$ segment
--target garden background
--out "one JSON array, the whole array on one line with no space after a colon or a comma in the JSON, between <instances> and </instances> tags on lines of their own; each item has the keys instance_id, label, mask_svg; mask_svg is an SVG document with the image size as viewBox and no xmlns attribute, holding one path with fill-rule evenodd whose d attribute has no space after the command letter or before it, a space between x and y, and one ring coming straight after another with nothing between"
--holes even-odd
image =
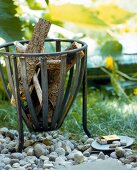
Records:
<instances>
[{"instance_id":1,"label":"garden background","mask_svg":"<svg viewBox=\"0 0 137 170\"><path fill-rule=\"evenodd\" d=\"M137 64L137 39L137 14L136 10L137 4L136 0L124 0L115 0L115 2L111 0L77 0L75 1L59 0L2 0L0 2L0 44L7 42L24 39L30 39L33 31L34 26L40 17L50 20L53 23L49 34L49 38L64 38L79 39L86 42L88 45L88 111L88 126L93 136L113 134L133 136L137 140ZM62 132L70 132L78 139L83 133L81 121L81 93L80 91L66 119L63 126L61 128ZM0 127L8 126L6 127L17 129L17 122L16 109L12 106L8 100L1 81L0 82ZM4 70L5 68L5 64L2 56L0 61L2 64ZM52 45L48 47L51 52L52 50ZM137 146L134 144L135 150Z\"/></svg>"}]
</instances>

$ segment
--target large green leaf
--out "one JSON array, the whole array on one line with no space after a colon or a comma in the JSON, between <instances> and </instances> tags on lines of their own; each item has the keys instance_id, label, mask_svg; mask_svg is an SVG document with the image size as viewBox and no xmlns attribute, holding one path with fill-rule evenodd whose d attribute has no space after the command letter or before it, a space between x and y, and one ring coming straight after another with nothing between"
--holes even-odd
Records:
<instances>
[{"instance_id":1,"label":"large green leaf","mask_svg":"<svg viewBox=\"0 0 137 170\"><path fill-rule=\"evenodd\" d=\"M48 6L49 3L49 0L45 0Z\"/></svg>"},{"instance_id":2,"label":"large green leaf","mask_svg":"<svg viewBox=\"0 0 137 170\"><path fill-rule=\"evenodd\" d=\"M22 38L21 24L19 18L15 16L16 12L16 5L14 5L13 0L0 0L0 37L7 41L9 41L18 40Z\"/></svg>"},{"instance_id":3,"label":"large green leaf","mask_svg":"<svg viewBox=\"0 0 137 170\"><path fill-rule=\"evenodd\" d=\"M122 46L119 42L115 40L113 40L105 42L103 46L101 47L100 52L102 56L110 56L108 55L115 57L116 56L120 56L122 53Z\"/></svg>"}]
</instances>

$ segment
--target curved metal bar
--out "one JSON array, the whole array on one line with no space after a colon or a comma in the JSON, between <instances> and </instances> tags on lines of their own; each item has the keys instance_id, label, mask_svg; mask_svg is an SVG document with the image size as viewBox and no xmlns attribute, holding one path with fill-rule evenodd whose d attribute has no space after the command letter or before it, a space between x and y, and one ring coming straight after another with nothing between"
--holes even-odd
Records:
<instances>
[{"instance_id":1,"label":"curved metal bar","mask_svg":"<svg viewBox=\"0 0 137 170\"><path fill-rule=\"evenodd\" d=\"M58 122L59 122L61 117L63 116L64 112L61 112L63 111L67 101L68 99L68 98L70 91L71 86L73 77L74 68L73 66L70 70L68 81L67 86L65 92L65 93L62 104L61 109L62 111L60 111L58 119ZM59 123L57 123L57 124L58 124Z\"/></svg>"},{"instance_id":2,"label":"curved metal bar","mask_svg":"<svg viewBox=\"0 0 137 170\"><path fill-rule=\"evenodd\" d=\"M27 83L27 79L26 66L25 58L23 56L21 59L20 57L20 62L22 67L21 68L21 77L23 82L23 86L25 93L27 101L28 106L32 119L32 121L36 129L40 129L38 119L37 119L35 110L33 104L29 91L29 88Z\"/></svg>"},{"instance_id":3,"label":"curved metal bar","mask_svg":"<svg viewBox=\"0 0 137 170\"><path fill-rule=\"evenodd\" d=\"M52 41L58 41L69 42L73 43L71 42L76 42L82 45L82 47L76 49L65 51L60 52L46 53L23 53L23 56L31 57L42 56L48 57L51 56L63 56L69 53L70 54L74 53L73 54L77 52L85 49L86 47L87 49L87 44L81 41L77 40L73 40L69 39L70 40L62 39L46 39L45 42ZM5 52L0 52L0 54L12 55L14 56L21 57L22 55L22 53ZM4 45L1 45L0 48L6 47L8 46L15 45L12 43L8 43ZM26 43L26 42L28 43L29 41L18 41L21 42Z\"/></svg>"},{"instance_id":4,"label":"curved metal bar","mask_svg":"<svg viewBox=\"0 0 137 170\"><path fill-rule=\"evenodd\" d=\"M22 117L22 113L20 99L19 88L18 75L17 62L16 57L13 56L12 58L13 64L13 73L15 89L15 93L16 103L18 115L18 126L19 138L19 142L18 151L21 152L22 152L24 141L23 126Z\"/></svg>"},{"instance_id":5,"label":"curved metal bar","mask_svg":"<svg viewBox=\"0 0 137 170\"><path fill-rule=\"evenodd\" d=\"M47 59L45 59L41 58L41 74L42 90L42 107L43 123L43 129L46 130L48 129L48 81L47 66Z\"/></svg>"},{"instance_id":6,"label":"curved metal bar","mask_svg":"<svg viewBox=\"0 0 137 170\"><path fill-rule=\"evenodd\" d=\"M61 62L60 77L59 92L57 100L57 102L56 106L52 120L51 127L51 129L55 129L57 126L57 122L59 115L59 114L61 107L63 99L64 92L64 88L66 77L66 56L64 57L63 55L61 58Z\"/></svg>"},{"instance_id":7,"label":"curved metal bar","mask_svg":"<svg viewBox=\"0 0 137 170\"><path fill-rule=\"evenodd\" d=\"M82 112L82 116L83 128L88 137L91 137L91 135L87 127L87 50L85 50L85 54L84 65L84 70L83 85L83 97Z\"/></svg>"},{"instance_id":8,"label":"curved metal bar","mask_svg":"<svg viewBox=\"0 0 137 170\"><path fill-rule=\"evenodd\" d=\"M33 130L32 123L33 122L30 122L26 115L24 106L23 105L21 101L22 114L23 119L28 129L31 131Z\"/></svg>"},{"instance_id":9,"label":"curved metal bar","mask_svg":"<svg viewBox=\"0 0 137 170\"><path fill-rule=\"evenodd\" d=\"M61 42L62 41L58 40L56 42L56 52L62 51L61 50Z\"/></svg>"},{"instance_id":10,"label":"curved metal bar","mask_svg":"<svg viewBox=\"0 0 137 170\"><path fill-rule=\"evenodd\" d=\"M73 97L71 102L70 103L68 110L68 112L71 107L75 99L81 85L83 79L85 66L85 58L84 56L81 60L81 64L80 71L78 77L79 77L78 80L78 85L75 91L74 97ZM62 121L61 125L60 123L58 127L59 128L60 128L62 124L64 122ZM63 120L65 119L66 116L65 116ZM86 52L85 55L86 57ZM64 114L63 112L62 115ZM67 116L67 113L66 114Z\"/></svg>"},{"instance_id":11,"label":"curved metal bar","mask_svg":"<svg viewBox=\"0 0 137 170\"><path fill-rule=\"evenodd\" d=\"M69 98L65 106L64 105L64 109L62 111L63 113L61 118L60 119L59 124L58 122L58 127L60 127L63 122L63 121L67 114L75 98L74 99L75 95L75 92L78 85L79 73L80 59L80 58L76 53L76 67L75 76L73 82L72 90L70 94Z\"/></svg>"}]
</instances>

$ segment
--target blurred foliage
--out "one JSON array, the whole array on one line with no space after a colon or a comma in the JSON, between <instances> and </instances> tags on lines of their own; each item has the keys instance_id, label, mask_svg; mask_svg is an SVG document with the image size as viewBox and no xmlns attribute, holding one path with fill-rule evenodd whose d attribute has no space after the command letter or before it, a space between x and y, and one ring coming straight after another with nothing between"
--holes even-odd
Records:
<instances>
[{"instance_id":1,"label":"blurred foliage","mask_svg":"<svg viewBox=\"0 0 137 170\"><path fill-rule=\"evenodd\" d=\"M28 7L29 5L30 9L37 10L45 9L45 7L42 7L41 3L38 1L30 0L26 0L28 4Z\"/></svg>"},{"instance_id":2,"label":"blurred foliage","mask_svg":"<svg viewBox=\"0 0 137 170\"><path fill-rule=\"evenodd\" d=\"M114 57L122 55L122 46L119 42L115 40L110 40L112 41L106 41L102 47L101 47L100 51L101 55L105 57L110 55L110 56Z\"/></svg>"},{"instance_id":3,"label":"blurred foliage","mask_svg":"<svg viewBox=\"0 0 137 170\"><path fill-rule=\"evenodd\" d=\"M16 5L14 5L13 0L1 0L0 3L0 37L6 40L7 41L12 41L16 39L17 40L21 39L23 34L22 35L21 27L21 23L18 17L14 16L16 15Z\"/></svg>"},{"instance_id":4,"label":"blurred foliage","mask_svg":"<svg viewBox=\"0 0 137 170\"><path fill-rule=\"evenodd\" d=\"M9 99L8 98L5 91L3 87L3 84L1 78L0 79L0 101L3 100L1 101L5 100ZM8 82L8 79L6 73L6 68L2 65L1 64L1 68L3 71L6 82Z\"/></svg>"},{"instance_id":5,"label":"blurred foliage","mask_svg":"<svg viewBox=\"0 0 137 170\"><path fill-rule=\"evenodd\" d=\"M104 4L106 5L102 5L96 8L91 10L91 12L96 13L98 17L106 22L106 24L110 26L112 24L119 24L123 23L130 18L135 15L135 14L121 8L114 4Z\"/></svg>"},{"instance_id":6,"label":"blurred foliage","mask_svg":"<svg viewBox=\"0 0 137 170\"><path fill-rule=\"evenodd\" d=\"M117 6L113 4L101 5L98 7L91 8L82 6L83 5L65 4L59 6L51 4L49 6L51 16L54 18L64 21L69 22L74 22L78 24L85 25L85 27L92 27L97 28L109 26L113 24L119 24L124 22L128 19L134 15L134 13L132 13Z\"/></svg>"},{"instance_id":7,"label":"blurred foliage","mask_svg":"<svg viewBox=\"0 0 137 170\"><path fill-rule=\"evenodd\" d=\"M14 108L8 104L10 103L8 102L4 102L0 101L0 128L3 127L8 127L13 129L17 129L18 125L17 127L17 114L15 108Z\"/></svg>"}]
</instances>

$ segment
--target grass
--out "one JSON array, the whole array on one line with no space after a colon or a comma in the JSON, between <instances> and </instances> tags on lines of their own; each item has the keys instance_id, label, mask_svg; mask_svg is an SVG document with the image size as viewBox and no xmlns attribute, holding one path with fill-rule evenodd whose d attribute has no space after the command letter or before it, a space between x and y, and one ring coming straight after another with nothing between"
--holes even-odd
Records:
<instances>
[{"instance_id":1,"label":"grass","mask_svg":"<svg viewBox=\"0 0 137 170\"><path fill-rule=\"evenodd\" d=\"M88 127L93 137L100 135L106 135L110 134L125 135L132 137L134 137L137 141L137 98L136 96L132 96L129 101L125 101L124 99L115 97L114 96L110 96L106 94L105 95L98 90L89 90L88 97ZM83 135L83 131L81 119L81 107L82 103L81 98L81 94L79 94L74 104L73 103L73 107L67 117L62 128L62 130L67 131L69 131L75 134L75 133Z\"/></svg>"},{"instance_id":2,"label":"grass","mask_svg":"<svg viewBox=\"0 0 137 170\"><path fill-rule=\"evenodd\" d=\"M126 135L132 137L133 137L137 140L137 96L131 96L129 97L129 101L126 101L122 98L118 98L115 96L105 94L97 90L88 89L88 127L93 137L95 137L101 135L115 134L120 135ZM79 93L70 111L65 120L61 129L64 133L68 132L72 133L72 135L76 136L77 139L81 137L84 133L82 126L82 119L81 112L82 102L82 98L81 93ZM0 127L1 127L8 126L6 127L17 129L17 115L15 109L7 102L0 102ZM136 148L136 144L134 147Z\"/></svg>"},{"instance_id":3,"label":"grass","mask_svg":"<svg viewBox=\"0 0 137 170\"><path fill-rule=\"evenodd\" d=\"M0 102L0 128L3 127L7 127L13 129L17 129L17 115L16 111L14 107L12 107L10 103L6 101L5 102L1 101Z\"/></svg>"}]
</instances>

